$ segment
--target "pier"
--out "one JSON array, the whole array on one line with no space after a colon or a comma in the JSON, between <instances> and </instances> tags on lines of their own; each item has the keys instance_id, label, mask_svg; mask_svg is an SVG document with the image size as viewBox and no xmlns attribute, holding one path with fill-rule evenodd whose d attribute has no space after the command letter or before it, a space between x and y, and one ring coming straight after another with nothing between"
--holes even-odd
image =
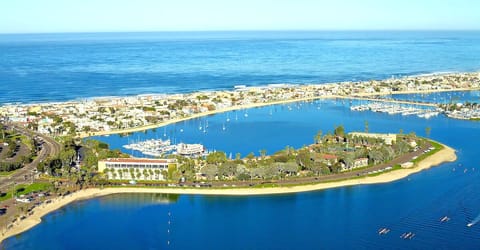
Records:
<instances>
[{"instance_id":1,"label":"pier","mask_svg":"<svg viewBox=\"0 0 480 250\"><path fill-rule=\"evenodd\" d=\"M414 105L430 107L436 107L439 105L435 103L419 102L413 101L397 100L393 99L377 98L369 97L349 96L335 96L336 98L343 99L362 100L368 101L381 102L388 103L403 104Z\"/></svg>"}]
</instances>

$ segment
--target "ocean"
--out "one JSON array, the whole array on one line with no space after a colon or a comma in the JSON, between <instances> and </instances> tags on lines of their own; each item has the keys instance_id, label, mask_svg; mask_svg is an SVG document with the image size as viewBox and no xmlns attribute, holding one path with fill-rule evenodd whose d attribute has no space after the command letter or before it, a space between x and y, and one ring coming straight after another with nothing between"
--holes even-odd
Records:
<instances>
[{"instance_id":1,"label":"ocean","mask_svg":"<svg viewBox=\"0 0 480 250\"><path fill-rule=\"evenodd\" d=\"M119 96L155 93L176 93L218 89L232 89L234 85L244 84L249 86L277 83L319 83L366 80L441 72L480 71L480 32L401 31L393 32L381 31L357 32L307 32L247 32L240 32L171 32L149 33L88 33L66 34L28 34L0 35L0 103L24 103L62 101L88 98L96 96Z\"/></svg>"},{"instance_id":2,"label":"ocean","mask_svg":"<svg viewBox=\"0 0 480 250\"><path fill-rule=\"evenodd\" d=\"M316 131L331 132L336 125L344 125L347 131L362 131L367 120L371 132L413 132L426 137L425 127L431 127L430 137L454 148L459 159L391 183L345 187L295 194L236 197L193 195L116 195L75 202L47 215L39 225L1 244L6 249L312 249L478 249L480 245L480 225L465 226L480 214L480 169L478 156L479 122L455 120L440 116L429 119L365 112L350 112L348 100L320 100L271 106L220 114L121 137L117 135L97 138L121 150L124 143L151 138L162 138L164 134L173 139L190 143L204 143L209 148L243 155L265 149L270 154L288 145L296 147L312 143ZM37 102L67 100L106 95L132 95L146 93L173 93L212 89L230 89L235 84L262 85L272 83L305 83L376 79L448 71L474 71L480 69L480 32L352 32L260 33L242 32L238 33L186 33L17 35L1 37L0 48L8 48L6 55L1 57L0 81L13 82L6 89L17 94L0 91L2 102ZM424 96L400 96L406 98L444 99L454 95L456 100L477 100L479 92L467 92L461 95L448 93ZM416 234L412 240L401 239L400 235L410 231ZM15 64L26 71L23 78L13 71ZM209 131L199 131L198 126L208 120ZM392 229L387 235L378 235L378 229L385 227ZM452 218L447 222L439 222L444 215ZM12 88L26 86L22 91Z\"/></svg>"}]
</instances>

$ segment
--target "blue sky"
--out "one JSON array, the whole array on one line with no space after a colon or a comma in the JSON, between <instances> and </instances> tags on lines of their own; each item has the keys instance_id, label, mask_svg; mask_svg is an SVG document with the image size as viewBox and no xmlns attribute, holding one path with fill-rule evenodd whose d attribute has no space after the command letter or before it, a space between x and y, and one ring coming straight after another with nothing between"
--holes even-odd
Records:
<instances>
[{"instance_id":1,"label":"blue sky","mask_svg":"<svg viewBox=\"0 0 480 250\"><path fill-rule=\"evenodd\" d=\"M438 30L445 29L480 30L480 1L476 0L335 0L328 1L318 0L245 0L238 1L223 0L0 0L0 33L74 32L121 31L191 31L214 30L386 30L420 30L429 29Z\"/></svg>"}]
</instances>

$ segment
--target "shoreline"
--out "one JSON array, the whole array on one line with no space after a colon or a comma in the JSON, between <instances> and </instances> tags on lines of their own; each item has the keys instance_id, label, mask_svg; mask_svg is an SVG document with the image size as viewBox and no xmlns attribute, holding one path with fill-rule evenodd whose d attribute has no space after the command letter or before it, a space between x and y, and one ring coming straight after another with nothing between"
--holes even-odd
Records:
<instances>
[{"instance_id":1,"label":"shoreline","mask_svg":"<svg viewBox=\"0 0 480 250\"><path fill-rule=\"evenodd\" d=\"M461 88L445 90L444 89L436 90L408 91L383 92L375 93L370 93L354 94L349 96L335 95L317 96L293 99L280 100L271 102L252 103L250 104L234 106L222 109L198 113L192 115L187 117L177 118L159 123L136 127L118 130L104 131L81 133L78 137L82 139L90 137L129 133L139 132L159 128L184 121L227 112L245 109L255 108L273 105L278 105L297 102L318 100L319 99L370 99L367 97L376 96L408 94L423 94L447 92L477 91L480 89L480 88L473 87L471 88ZM375 101L387 101L393 103L403 103L406 101L398 100L389 100L375 99ZM430 106L433 104L424 104L418 103L418 105L425 105Z\"/></svg>"},{"instance_id":2,"label":"shoreline","mask_svg":"<svg viewBox=\"0 0 480 250\"><path fill-rule=\"evenodd\" d=\"M457 158L455 150L441 143L444 148L434 154L427 157L412 168L401 169L388 172L375 176L321 183L284 187L258 188L239 188L211 189L179 188L156 188L128 187L94 188L81 190L67 196L54 198L51 203L42 205L34 209L32 215L19 222L0 236L0 243L7 238L20 234L41 223L42 217L75 201L84 200L113 194L136 193L151 193L174 194L208 195L223 196L236 196L267 195L297 193L303 192L316 191L334 188L370 184L378 184L392 182L406 177L413 174L447 162L454 162Z\"/></svg>"},{"instance_id":3,"label":"shoreline","mask_svg":"<svg viewBox=\"0 0 480 250\"><path fill-rule=\"evenodd\" d=\"M257 103L253 103L245 105L232 106L227 108L216 110L193 114L193 115L187 117L177 118L159 123L131 128L119 130L103 131L95 132L91 132L87 134L82 133L78 137L82 139L95 136L103 136L108 135L128 133L139 132L152 129L159 128L180 122L203 117L232 111L255 108L260 107L290 103L306 101L310 101L320 99L333 99L338 97L336 96L320 96L316 97L309 97L303 98L282 100L270 102Z\"/></svg>"}]
</instances>

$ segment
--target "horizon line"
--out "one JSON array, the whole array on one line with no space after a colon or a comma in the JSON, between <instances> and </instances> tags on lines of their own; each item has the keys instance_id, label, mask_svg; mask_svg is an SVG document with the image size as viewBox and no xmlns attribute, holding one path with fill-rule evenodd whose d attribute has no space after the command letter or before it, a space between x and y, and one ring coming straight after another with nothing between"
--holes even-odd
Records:
<instances>
[{"instance_id":1,"label":"horizon line","mask_svg":"<svg viewBox=\"0 0 480 250\"><path fill-rule=\"evenodd\" d=\"M30 35L53 34L82 34L105 33L219 33L236 32L240 33L247 32L480 32L480 29L213 29L211 30L136 30L114 31L57 31L35 32L0 32L0 35Z\"/></svg>"}]
</instances>

